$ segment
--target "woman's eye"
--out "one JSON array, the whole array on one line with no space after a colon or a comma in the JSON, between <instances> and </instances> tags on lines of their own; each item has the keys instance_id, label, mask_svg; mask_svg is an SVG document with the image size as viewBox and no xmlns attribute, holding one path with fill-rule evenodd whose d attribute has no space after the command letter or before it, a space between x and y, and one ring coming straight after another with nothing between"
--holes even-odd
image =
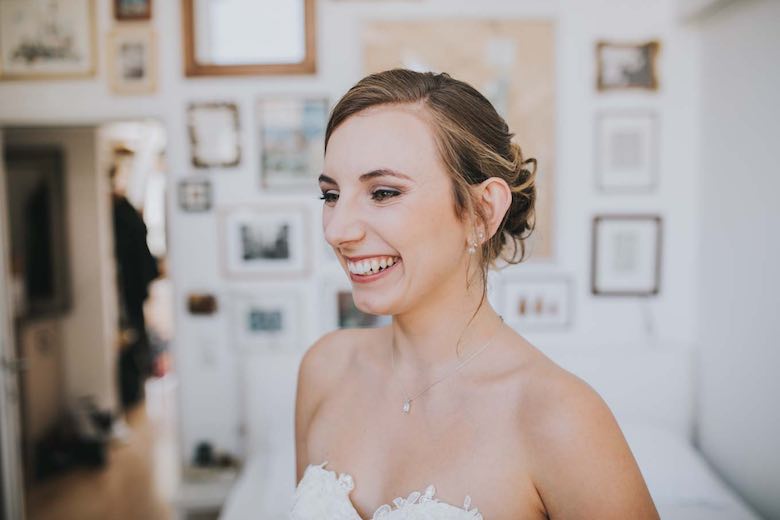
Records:
<instances>
[{"instance_id":1,"label":"woman's eye","mask_svg":"<svg viewBox=\"0 0 780 520\"><path fill-rule=\"evenodd\" d=\"M321 197L320 198L320 199L325 201L325 203L328 203L333 202L338 198L338 194L337 194L330 192L323 192Z\"/></svg>"},{"instance_id":2,"label":"woman's eye","mask_svg":"<svg viewBox=\"0 0 780 520\"><path fill-rule=\"evenodd\" d=\"M376 200L381 201L395 196L400 195L400 192L393 190L381 189L377 189L372 193L372 197Z\"/></svg>"}]
</instances>

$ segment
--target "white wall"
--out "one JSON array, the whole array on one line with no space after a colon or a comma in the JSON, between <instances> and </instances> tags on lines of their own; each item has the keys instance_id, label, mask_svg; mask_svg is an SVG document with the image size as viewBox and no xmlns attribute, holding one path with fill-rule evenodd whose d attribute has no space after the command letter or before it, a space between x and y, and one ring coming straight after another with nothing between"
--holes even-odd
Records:
<instances>
[{"instance_id":1,"label":"white wall","mask_svg":"<svg viewBox=\"0 0 780 520\"><path fill-rule=\"evenodd\" d=\"M5 129L4 134L6 145L47 145L58 146L63 150L66 223L66 229L73 308L61 319L62 359L64 364L65 400L68 404L83 396L94 396L99 407L115 410L117 405L116 372L116 291L113 279L113 235L107 174L99 175L96 169L96 132L95 128L83 128Z\"/></svg>"},{"instance_id":2,"label":"white wall","mask_svg":"<svg viewBox=\"0 0 780 520\"><path fill-rule=\"evenodd\" d=\"M777 371L780 366L780 271L777 264L780 257L780 170L777 157L780 132L780 30L780 1L757 0L736 3L700 23L702 43L702 123L701 214L700 331L702 346L702 378L700 436L702 450L719 472L767 518L780 518L780 402L780 378Z\"/></svg>"},{"instance_id":3,"label":"white wall","mask_svg":"<svg viewBox=\"0 0 780 520\"><path fill-rule=\"evenodd\" d=\"M641 303L631 299L594 299L589 293L591 216L604 212L658 212L664 216L664 257L661 295L647 303L647 310L654 319L657 340L690 344L695 338L696 210L698 203L695 154L696 130L697 41L689 31L675 24L675 0L535 0L517 1L427 0L423 2L340 2L321 0L317 2L318 73L313 76L293 76L184 79L182 63L179 2L155 2L153 25L157 28L160 64L158 93L150 97L122 98L111 95L105 78L106 60L102 47L98 78L52 82L9 82L0 84L0 121L87 121L155 116L162 120L170 133L168 160L173 173L170 188L176 180L191 173L185 114L186 102L198 100L233 100L241 109L243 164L238 170L212 171L216 207L262 200L265 195L259 190L254 101L264 94L297 93L329 95L332 103L361 77L360 20L371 18L470 17L542 17L557 22L557 163L554 262L514 267L516 273L565 273L574 280L574 324L569 332L529 336L540 346L556 344L576 349L585 344L612 343L637 343L646 341ZM171 193L170 266L175 288L177 334L175 345L177 370L180 374L183 451L188 458L197 440L213 440L219 448L239 452L240 440L237 424L243 401L228 310L227 297L234 291L274 290L275 285L246 282L225 282L219 269L217 212L187 215L179 212ZM594 185L593 130L595 111L612 108L649 108L657 111L661 126L660 187L655 194L639 196L609 196L597 194ZM660 92L595 94L594 42L600 38L661 39ZM303 294L304 348L322 332L318 311L320 282L331 275L318 271L293 286ZM185 294L197 290L214 291L220 298L220 312L212 318L196 318L185 313ZM98 2L99 36L101 43L113 23L109 3ZM320 202L314 193L283 199L305 203L317 216ZM318 232L316 217L310 224Z\"/></svg>"}]
</instances>

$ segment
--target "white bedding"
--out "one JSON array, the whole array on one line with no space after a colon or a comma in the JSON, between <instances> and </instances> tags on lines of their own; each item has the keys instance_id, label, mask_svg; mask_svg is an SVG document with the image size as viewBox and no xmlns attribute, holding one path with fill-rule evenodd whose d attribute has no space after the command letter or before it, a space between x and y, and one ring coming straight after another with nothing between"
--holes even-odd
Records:
<instances>
[{"instance_id":1,"label":"white bedding","mask_svg":"<svg viewBox=\"0 0 780 520\"><path fill-rule=\"evenodd\" d=\"M639 424L624 424L622 429L642 472L662 520L760 520L721 480L682 436L667 429ZM285 451L269 457L262 457L259 453L250 461L223 508L222 520L284 520L294 491L293 458Z\"/></svg>"}]
</instances>

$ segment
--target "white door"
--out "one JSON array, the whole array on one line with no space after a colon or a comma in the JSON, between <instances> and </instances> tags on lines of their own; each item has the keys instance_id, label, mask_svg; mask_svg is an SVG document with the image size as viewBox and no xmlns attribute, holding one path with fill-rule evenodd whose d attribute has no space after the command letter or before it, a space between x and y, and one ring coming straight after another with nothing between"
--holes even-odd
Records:
<instances>
[{"instance_id":1,"label":"white door","mask_svg":"<svg viewBox=\"0 0 780 520\"><path fill-rule=\"evenodd\" d=\"M2 483L2 509L0 515L7 520L24 519L24 500L21 449L19 388L18 373L21 367L21 362L16 355L12 317L10 259L10 236L8 226L8 210L7 206L5 165L3 159L3 134L0 128L0 466L0 479Z\"/></svg>"}]
</instances>

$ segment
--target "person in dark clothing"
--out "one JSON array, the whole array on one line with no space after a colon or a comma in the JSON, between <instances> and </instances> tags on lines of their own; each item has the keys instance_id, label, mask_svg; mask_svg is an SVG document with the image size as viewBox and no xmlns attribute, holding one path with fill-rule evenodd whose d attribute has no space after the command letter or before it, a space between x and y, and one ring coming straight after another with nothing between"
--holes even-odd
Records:
<instances>
[{"instance_id":1,"label":"person in dark clothing","mask_svg":"<svg viewBox=\"0 0 780 520\"><path fill-rule=\"evenodd\" d=\"M120 302L120 329L123 333L122 348L119 357L119 380L122 405L126 408L138 402L143 396L143 382L151 372L152 362L151 349L143 312L143 305L148 295L148 285L160 275L156 259L151 253L147 244L147 228L140 213L134 208L124 195L114 192L112 196L115 249L117 265L118 290Z\"/></svg>"}]
</instances>

